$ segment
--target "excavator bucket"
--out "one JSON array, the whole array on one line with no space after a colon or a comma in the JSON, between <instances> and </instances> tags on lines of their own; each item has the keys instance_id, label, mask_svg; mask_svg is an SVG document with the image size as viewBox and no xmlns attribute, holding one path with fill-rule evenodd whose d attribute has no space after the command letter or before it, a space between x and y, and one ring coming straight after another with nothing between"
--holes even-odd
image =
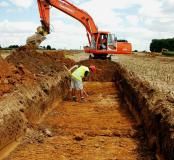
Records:
<instances>
[{"instance_id":1,"label":"excavator bucket","mask_svg":"<svg viewBox=\"0 0 174 160\"><path fill-rule=\"evenodd\" d=\"M47 38L46 37L40 34L36 33L35 34L27 38L26 43L28 45L35 46L37 49L38 47L41 43L43 41Z\"/></svg>"}]
</instances>

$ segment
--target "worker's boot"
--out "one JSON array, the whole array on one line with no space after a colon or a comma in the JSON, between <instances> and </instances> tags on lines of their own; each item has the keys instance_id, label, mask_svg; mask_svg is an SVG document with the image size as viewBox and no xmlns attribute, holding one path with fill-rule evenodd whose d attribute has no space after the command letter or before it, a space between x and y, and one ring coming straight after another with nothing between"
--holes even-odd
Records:
<instances>
[{"instance_id":1,"label":"worker's boot","mask_svg":"<svg viewBox=\"0 0 174 160\"><path fill-rule=\"evenodd\" d=\"M76 103L77 99L76 96L72 96L72 101L75 101Z\"/></svg>"}]
</instances>

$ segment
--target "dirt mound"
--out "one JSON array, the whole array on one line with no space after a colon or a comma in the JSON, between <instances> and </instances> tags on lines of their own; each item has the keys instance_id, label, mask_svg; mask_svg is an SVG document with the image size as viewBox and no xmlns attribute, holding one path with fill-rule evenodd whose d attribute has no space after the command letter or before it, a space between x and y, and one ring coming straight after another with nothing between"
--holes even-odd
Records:
<instances>
[{"instance_id":1,"label":"dirt mound","mask_svg":"<svg viewBox=\"0 0 174 160\"><path fill-rule=\"evenodd\" d=\"M91 77L91 81L109 82L114 82L115 80L115 76L116 72L115 70L116 66L115 62L110 61L106 60L83 60L85 61L81 61L77 64L88 66L89 67L91 65L95 65L96 67L96 73Z\"/></svg>"},{"instance_id":2,"label":"dirt mound","mask_svg":"<svg viewBox=\"0 0 174 160\"><path fill-rule=\"evenodd\" d=\"M0 59L0 99L3 94L8 93L14 89L15 89L16 85L19 84L29 84L34 83L34 79L30 72L25 69L21 66L16 67L11 63L9 63L5 60Z\"/></svg>"},{"instance_id":3,"label":"dirt mound","mask_svg":"<svg viewBox=\"0 0 174 160\"><path fill-rule=\"evenodd\" d=\"M68 51L54 51L48 52L48 51L44 53L47 54L58 63L63 63L64 64L69 68L73 66L74 64L75 66L75 61L73 61L73 60L69 58L65 58L65 53Z\"/></svg>"},{"instance_id":4,"label":"dirt mound","mask_svg":"<svg viewBox=\"0 0 174 160\"><path fill-rule=\"evenodd\" d=\"M57 71L59 71L61 67L60 64L56 63L53 58L52 60L50 57L50 56L44 53L42 55L39 53L35 51L17 51L19 52L14 52L13 54L8 57L7 56L7 61L11 63L12 63L17 66L21 65L28 69L28 70L34 74L45 74L43 75L50 73L56 68Z\"/></svg>"},{"instance_id":5,"label":"dirt mound","mask_svg":"<svg viewBox=\"0 0 174 160\"><path fill-rule=\"evenodd\" d=\"M68 67L70 67L76 63L73 60L69 59L65 59L63 53L59 52L60 53L54 52L45 52L41 53L24 46L18 49L9 56L5 59L7 60L0 59L0 98L6 93L8 93L16 89L21 85L32 85L36 82L41 80L44 76L51 76L51 77L64 69L62 64L64 64Z\"/></svg>"},{"instance_id":6,"label":"dirt mound","mask_svg":"<svg viewBox=\"0 0 174 160\"><path fill-rule=\"evenodd\" d=\"M71 66L74 62L68 59L65 59L63 55L51 55L45 52L41 53L40 51L37 52L27 47L21 47L8 56L6 60L0 60L0 137L4 137L0 139L0 150L5 146L24 134L26 129L29 124L36 123L47 110L52 107L56 106L61 100L63 96L67 93L67 89L69 84L68 74L63 67L64 63L67 66Z\"/></svg>"},{"instance_id":7,"label":"dirt mound","mask_svg":"<svg viewBox=\"0 0 174 160\"><path fill-rule=\"evenodd\" d=\"M34 50L32 50L20 48L19 50L18 50L8 57L7 56L7 61L12 63L16 65L17 66L22 65L28 70L32 73L36 75L48 75L50 76L62 70L63 68L62 66L65 62L67 66L71 66L74 62L73 61L69 59L65 59L63 53L61 53L57 54L56 52L48 53L46 52L40 53Z\"/></svg>"},{"instance_id":8,"label":"dirt mound","mask_svg":"<svg viewBox=\"0 0 174 160\"><path fill-rule=\"evenodd\" d=\"M5 61L1 59L0 60L0 96L3 96L1 95L10 91L11 87L11 86L6 84L8 83L7 76L8 78L10 74L11 75L13 71L17 70L16 69L13 65L9 64Z\"/></svg>"}]
</instances>

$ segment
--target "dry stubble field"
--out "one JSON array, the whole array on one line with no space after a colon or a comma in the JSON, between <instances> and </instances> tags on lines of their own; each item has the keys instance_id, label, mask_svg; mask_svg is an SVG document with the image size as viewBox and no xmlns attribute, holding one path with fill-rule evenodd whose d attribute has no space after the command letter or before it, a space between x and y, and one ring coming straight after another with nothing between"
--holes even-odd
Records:
<instances>
[{"instance_id":1,"label":"dry stubble field","mask_svg":"<svg viewBox=\"0 0 174 160\"><path fill-rule=\"evenodd\" d=\"M128 70L134 74L135 74L143 81L148 81L152 87L156 88L163 92L168 93L172 96L174 96L174 58L172 57L168 57L158 56L147 54L149 55L141 54L133 54L135 55L128 56L122 55L118 55L119 58L119 62Z\"/></svg>"}]
</instances>

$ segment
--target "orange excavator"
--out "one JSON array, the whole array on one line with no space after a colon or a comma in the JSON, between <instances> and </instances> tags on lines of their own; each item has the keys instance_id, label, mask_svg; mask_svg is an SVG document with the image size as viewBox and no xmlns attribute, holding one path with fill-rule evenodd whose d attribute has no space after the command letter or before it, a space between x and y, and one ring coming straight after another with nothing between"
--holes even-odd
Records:
<instances>
[{"instance_id":1,"label":"orange excavator","mask_svg":"<svg viewBox=\"0 0 174 160\"><path fill-rule=\"evenodd\" d=\"M83 24L86 29L89 46L85 46L84 49L85 52L90 54L90 59L91 58L107 58L107 55L111 55L109 57L110 59L112 54L131 54L132 52L132 48L131 44L126 41L120 41L122 42L117 41L115 35L110 33L110 32L99 31L91 16L86 12L84 10L80 9L71 3L66 0L37 0L40 16L42 25L38 27L35 36L29 37L27 40L27 44L31 43L37 45L37 46L44 40L46 35L50 33L50 10L51 6L65 13L74 18ZM91 56L92 53L93 56Z\"/></svg>"}]
</instances>

